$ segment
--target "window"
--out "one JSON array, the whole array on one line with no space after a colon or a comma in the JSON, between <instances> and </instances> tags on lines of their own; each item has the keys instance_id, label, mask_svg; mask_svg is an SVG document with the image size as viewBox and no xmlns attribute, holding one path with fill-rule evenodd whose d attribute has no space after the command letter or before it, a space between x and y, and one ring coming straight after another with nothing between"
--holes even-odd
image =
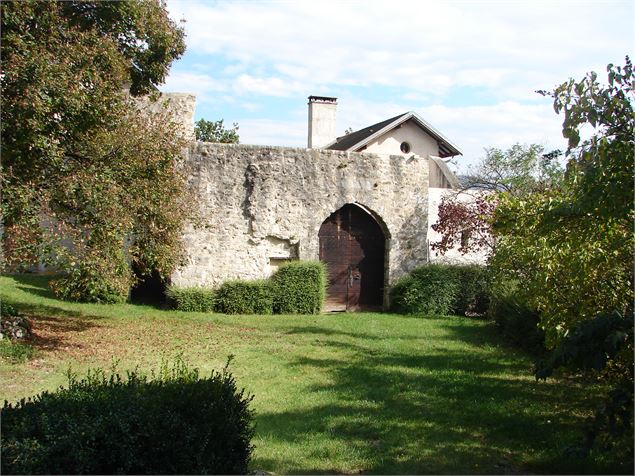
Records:
<instances>
[{"instance_id":1,"label":"window","mask_svg":"<svg viewBox=\"0 0 635 476\"><path fill-rule=\"evenodd\" d=\"M400 148L401 152L405 154L409 153L411 149L411 147L409 143L404 141L404 142L401 143Z\"/></svg>"}]
</instances>

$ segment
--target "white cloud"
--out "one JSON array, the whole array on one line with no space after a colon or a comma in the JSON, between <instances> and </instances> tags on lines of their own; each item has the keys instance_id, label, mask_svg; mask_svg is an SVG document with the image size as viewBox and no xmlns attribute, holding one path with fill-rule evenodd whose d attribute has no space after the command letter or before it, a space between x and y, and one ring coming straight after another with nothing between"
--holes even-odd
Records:
<instances>
[{"instance_id":1,"label":"white cloud","mask_svg":"<svg viewBox=\"0 0 635 476\"><path fill-rule=\"evenodd\" d=\"M268 65L276 70L285 84L297 81L314 85L383 85L442 96L461 86L489 88L502 99L510 99L509 94L523 92L528 95L537 87L550 87L558 82L609 61L620 61L631 45L626 45L619 25L620 19L628 29L629 22L620 11L629 8L627 2L469 2L404 2L368 1L363 3L322 1L209 3L196 1L171 1L169 6L175 18L185 17L188 47L197 53L220 55L241 68ZM250 77L252 86L272 79L241 70ZM272 95L280 94L281 89L276 87L269 90ZM254 92L268 94L257 86Z\"/></svg>"},{"instance_id":2,"label":"white cloud","mask_svg":"<svg viewBox=\"0 0 635 476\"><path fill-rule=\"evenodd\" d=\"M528 144L536 143L544 146L548 150L559 149L564 150L567 146L561 134L562 118L554 114L550 104L529 105L508 101L489 106L450 107L440 105L423 107L419 111L420 115L443 133L462 150L463 156L456 159L461 168L484 156L483 149L487 147L507 148L515 143Z\"/></svg>"},{"instance_id":3,"label":"white cloud","mask_svg":"<svg viewBox=\"0 0 635 476\"><path fill-rule=\"evenodd\" d=\"M227 88L225 83L210 76L205 74L174 71L171 72L161 90L165 91L184 92L188 92L196 94L198 100L202 101L209 99L210 93L225 91Z\"/></svg>"},{"instance_id":4,"label":"white cloud","mask_svg":"<svg viewBox=\"0 0 635 476\"><path fill-rule=\"evenodd\" d=\"M306 122L300 121L282 121L259 119L249 119L240 121L240 142L245 144L299 147L306 147L307 139L307 126Z\"/></svg>"}]
</instances>

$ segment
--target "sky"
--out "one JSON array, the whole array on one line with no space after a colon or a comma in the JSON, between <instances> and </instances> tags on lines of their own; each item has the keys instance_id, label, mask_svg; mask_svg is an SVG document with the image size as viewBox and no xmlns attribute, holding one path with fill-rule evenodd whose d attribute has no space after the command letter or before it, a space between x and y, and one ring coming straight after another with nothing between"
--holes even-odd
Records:
<instances>
[{"instance_id":1,"label":"sky","mask_svg":"<svg viewBox=\"0 0 635 476\"><path fill-rule=\"evenodd\" d=\"M337 97L337 136L352 127L353 131L408 111L414 111L440 131L464 153L456 161L459 171L483 158L485 148L537 143L549 150L567 148L561 134L562 116L555 115L550 98L537 94L535 90L550 90L570 78L581 79L588 71L596 71L605 82L607 63L622 65L626 55L632 56L635 43L635 4L634 0L612 1L470 1L344 0L248 1L168 0L168 13L177 22L184 20L187 50L183 57L174 63L162 90L168 92L189 92L197 95L196 119L224 120L226 125L239 124L240 143L250 144L307 147L307 98L311 95Z\"/></svg>"}]
</instances>

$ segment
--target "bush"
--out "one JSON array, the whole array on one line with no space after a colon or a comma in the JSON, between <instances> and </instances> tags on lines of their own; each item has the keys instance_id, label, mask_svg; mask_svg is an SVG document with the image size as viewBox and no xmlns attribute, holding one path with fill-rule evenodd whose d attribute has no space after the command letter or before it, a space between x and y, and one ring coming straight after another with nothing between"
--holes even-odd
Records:
<instances>
[{"instance_id":1,"label":"bush","mask_svg":"<svg viewBox=\"0 0 635 476\"><path fill-rule=\"evenodd\" d=\"M54 294L61 299L70 301L104 303L109 304L126 302L132 282L132 276L128 265L122 252L118 252L111 255L94 253L83 258L81 262L75 264L69 272L62 277L51 281L50 286Z\"/></svg>"},{"instance_id":2,"label":"bush","mask_svg":"<svg viewBox=\"0 0 635 476\"><path fill-rule=\"evenodd\" d=\"M457 275L458 287L458 291L454 299L452 313L459 315L482 315L486 313L489 307L491 291L491 284L490 271L486 266L472 265L459 265L451 267Z\"/></svg>"},{"instance_id":3,"label":"bush","mask_svg":"<svg viewBox=\"0 0 635 476\"><path fill-rule=\"evenodd\" d=\"M545 332L538 327L540 322L540 315L538 311L531 307L518 291L518 283L511 281L497 283L492 289L491 300L488 312L489 318L493 320L503 336L513 345L535 354L539 354L545 352Z\"/></svg>"},{"instance_id":4,"label":"bush","mask_svg":"<svg viewBox=\"0 0 635 476\"><path fill-rule=\"evenodd\" d=\"M271 282L264 280L243 281L238 280L224 282L216 293L216 311L228 314L272 314L273 310L273 300Z\"/></svg>"},{"instance_id":5,"label":"bush","mask_svg":"<svg viewBox=\"0 0 635 476\"><path fill-rule=\"evenodd\" d=\"M61 388L53 393L45 392L28 401L22 401L14 405L5 402L1 413L2 447L1 471L5 474L246 474L252 448L250 441L253 435L252 414L249 405L252 398L237 390L235 380L226 368L221 372L213 372L209 378L200 378L197 369L188 369L181 359L170 368L165 364L159 373L150 378L137 372L129 372L126 377L116 374L109 375L99 369L90 372L82 381L69 374L68 388Z\"/></svg>"},{"instance_id":6,"label":"bush","mask_svg":"<svg viewBox=\"0 0 635 476\"><path fill-rule=\"evenodd\" d=\"M215 291L211 289L200 287L183 287L169 286L166 291L166 295L169 303L172 308L177 310L189 312L212 312L215 308L216 303L215 296Z\"/></svg>"},{"instance_id":7,"label":"bush","mask_svg":"<svg viewBox=\"0 0 635 476\"><path fill-rule=\"evenodd\" d=\"M474 265L461 265L431 264L414 269L409 275L400 279L393 287L391 291L391 308L397 312L409 314L464 315L482 314L486 311L489 300L489 281L487 268Z\"/></svg>"},{"instance_id":8,"label":"bush","mask_svg":"<svg viewBox=\"0 0 635 476\"><path fill-rule=\"evenodd\" d=\"M324 263L317 261L292 261L281 266L272 277L273 291L273 309L276 314L316 314L320 312L324 304L326 293L327 274Z\"/></svg>"}]
</instances>

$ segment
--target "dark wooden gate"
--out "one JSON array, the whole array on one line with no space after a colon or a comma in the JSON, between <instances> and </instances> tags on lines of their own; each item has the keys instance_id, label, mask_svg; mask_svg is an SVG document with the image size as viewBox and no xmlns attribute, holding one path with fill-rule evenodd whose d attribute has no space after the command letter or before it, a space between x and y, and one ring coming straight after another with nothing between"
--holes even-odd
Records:
<instances>
[{"instance_id":1,"label":"dark wooden gate","mask_svg":"<svg viewBox=\"0 0 635 476\"><path fill-rule=\"evenodd\" d=\"M383 299L385 248L385 236L377 222L367 213L356 205L347 204L326 219L319 230L320 260L327 264L329 276L327 295L327 310L347 310L376 309L382 305Z\"/></svg>"}]
</instances>

